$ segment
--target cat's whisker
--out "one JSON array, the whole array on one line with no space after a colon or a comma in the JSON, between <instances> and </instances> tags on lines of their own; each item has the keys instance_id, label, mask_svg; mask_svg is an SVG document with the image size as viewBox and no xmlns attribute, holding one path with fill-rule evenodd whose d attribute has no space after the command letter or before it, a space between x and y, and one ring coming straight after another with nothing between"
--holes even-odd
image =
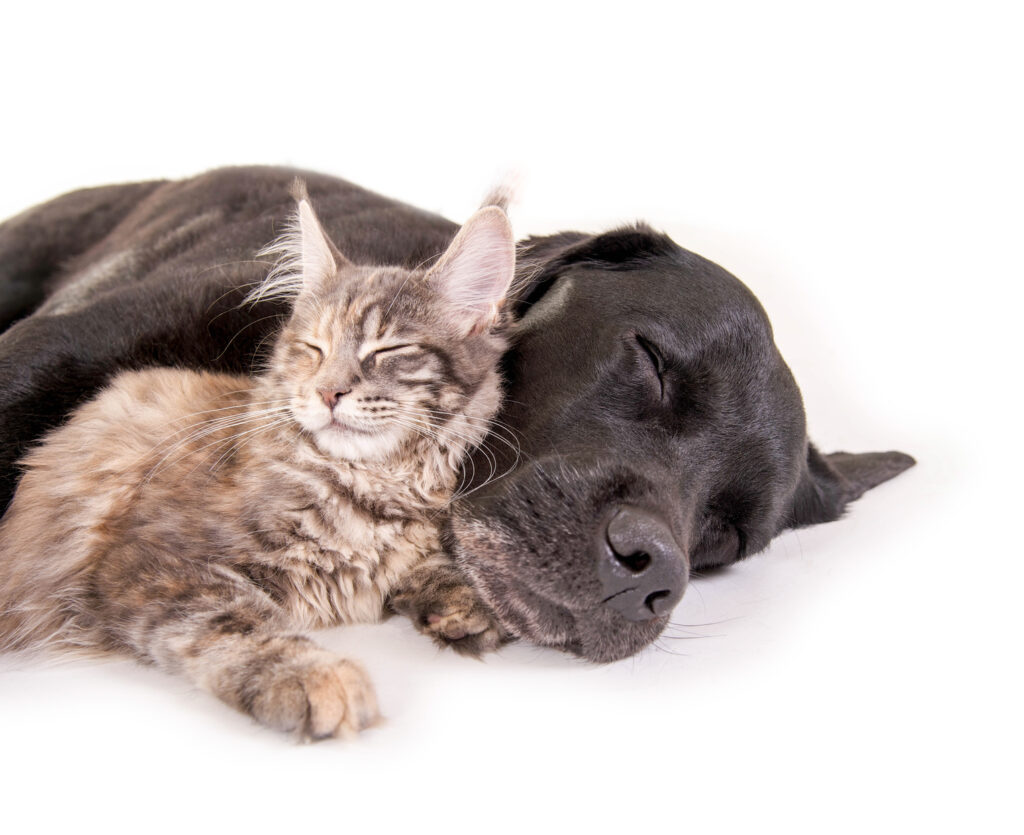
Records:
<instances>
[{"instance_id":1,"label":"cat's whisker","mask_svg":"<svg viewBox=\"0 0 1024 835\"><path fill-rule=\"evenodd\" d=\"M467 448L474 446L481 452L487 462L490 471L481 483L469 491L464 490L465 484L465 478L464 473L460 478L460 482L451 499L460 498L493 482L515 469L519 461L518 447L514 447L516 458L507 470L499 474L498 470L497 455L487 447L486 438L476 442L470 437L448 430L454 435L462 440L467 444ZM472 469L470 484L476 479L475 463L471 455L464 460ZM423 421L415 415L406 415L405 419L411 421ZM429 428L436 431L434 427Z\"/></svg>"},{"instance_id":2,"label":"cat's whisker","mask_svg":"<svg viewBox=\"0 0 1024 835\"><path fill-rule=\"evenodd\" d=\"M186 443L193 438L228 427L238 422L244 422L258 419L264 416L289 411L288 405L267 407L257 410L244 410L239 413L221 416L197 422L176 431L162 439L155 448L159 448L184 432L190 433L177 441Z\"/></svg>"},{"instance_id":3,"label":"cat's whisker","mask_svg":"<svg viewBox=\"0 0 1024 835\"><path fill-rule=\"evenodd\" d=\"M443 444L443 439L438 438L433 428L416 421L410 417L403 418L395 416L389 419L390 423L399 426L415 433L434 444L439 446Z\"/></svg>"},{"instance_id":4,"label":"cat's whisker","mask_svg":"<svg viewBox=\"0 0 1024 835\"><path fill-rule=\"evenodd\" d=\"M517 455L513 462L503 472L496 474L493 472L481 483L470 489L464 489L467 485L463 480L455 492L452 497L452 501L463 498L504 477L516 470L519 465L520 457L517 452ZM471 476L470 483L474 480Z\"/></svg>"},{"instance_id":5,"label":"cat's whisker","mask_svg":"<svg viewBox=\"0 0 1024 835\"><path fill-rule=\"evenodd\" d=\"M213 359L214 363L224 357L237 338L245 331L253 326L270 319L278 319L287 317L287 313L283 312L279 312L265 316L249 321L236 332L228 341L220 353Z\"/></svg>"},{"instance_id":6,"label":"cat's whisker","mask_svg":"<svg viewBox=\"0 0 1024 835\"><path fill-rule=\"evenodd\" d=\"M442 434L459 439L465 444L467 450L473 447L479 448L489 463L493 471L497 466L496 456L487 448L482 439L476 435L470 435L465 432L454 429L449 422L442 427L433 427L438 434L439 439ZM406 417L412 419L414 418L426 422L430 425L426 418L407 412Z\"/></svg>"},{"instance_id":7,"label":"cat's whisker","mask_svg":"<svg viewBox=\"0 0 1024 835\"><path fill-rule=\"evenodd\" d=\"M242 432L234 432L226 437L206 444L198 449L189 451L187 455L196 455L213 447L212 456L222 446L232 444L246 435L288 422L289 418L277 418L269 423L248 429ZM222 455L209 467L212 473L221 462L225 455L232 451L229 449ZM188 472L194 472L202 465L204 460L209 460L209 455L200 459Z\"/></svg>"},{"instance_id":8,"label":"cat's whisker","mask_svg":"<svg viewBox=\"0 0 1024 835\"><path fill-rule=\"evenodd\" d=\"M424 419L412 414L393 414L387 420L401 425L418 427L424 435L438 445L450 444L452 438L459 440L467 447L474 443L474 439L471 437L447 427L442 430L438 427L434 426Z\"/></svg>"},{"instance_id":9,"label":"cat's whisker","mask_svg":"<svg viewBox=\"0 0 1024 835\"><path fill-rule=\"evenodd\" d=\"M436 444L442 443L431 431L429 428L424 428L422 424L419 424L400 419L395 419L395 423L417 433L426 439ZM445 506L449 505L457 496L463 486L463 482L465 478L465 472L464 468L460 468L459 473L460 480L446 502ZM468 465L471 471L470 480L475 480L476 468L475 463L472 457L464 458L464 463ZM494 466L492 461L492 476ZM490 477L485 482L489 481Z\"/></svg>"},{"instance_id":10,"label":"cat's whisker","mask_svg":"<svg viewBox=\"0 0 1024 835\"><path fill-rule=\"evenodd\" d=\"M402 408L422 414L459 418L471 424L475 423L486 427L490 433L504 439L506 432L509 439L518 443L518 433L509 425L497 420L478 417L456 412L450 412L436 409L402 406Z\"/></svg>"},{"instance_id":11,"label":"cat's whisker","mask_svg":"<svg viewBox=\"0 0 1024 835\"><path fill-rule=\"evenodd\" d=\"M402 404L397 406L397 410L403 413L427 419L439 418L438 429L446 429L454 423L463 422L468 430L476 431L480 430L487 434L492 430L492 424L488 419L478 418L462 413L457 413L413 407Z\"/></svg>"},{"instance_id":12,"label":"cat's whisker","mask_svg":"<svg viewBox=\"0 0 1024 835\"><path fill-rule=\"evenodd\" d=\"M233 410L246 411L252 411L251 407L256 406L287 404L291 398L276 398L274 399L259 401L248 401L214 409L204 410L188 413L175 420L174 423L190 420L201 415ZM239 390L229 394L244 393L248 390Z\"/></svg>"},{"instance_id":13,"label":"cat's whisker","mask_svg":"<svg viewBox=\"0 0 1024 835\"><path fill-rule=\"evenodd\" d=\"M267 417L273 417L290 413L290 409L286 406L263 409L258 412L245 413L240 415L227 416L213 420L206 421L196 426L195 434L185 437L184 441L190 440L237 426L259 421Z\"/></svg>"},{"instance_id":14,"label":"cat's whisker","mask_svg":"<svg viewBox=\"0 0 1024 835\"><path fill-rule=\"evenodd\" d=\"M263 427L258 427L240 435L233 436L230 440L233 442L231 447L218 458L211 467L209 471L213 472L231 455L238 452L241 447L253 440L259 434L281 426L287 425L291 420L291 416L275 420ZM243 435L250 435L240 443L234 443Z\"/></svg>"},{"instance_id":15,"label":"cat's whisker","mask_svg":"<svg viewBox=\"0 0 1024 835\"><path fill-rule=\"evenodd\" d=\"M287 424L292 419L289 417L280 417L272 420L268 423L261 426L252 427L241 432L236 432L226 437L212 441L195 450L189 452L190 455L197 454L213 446L215 452L220 446L232 444L239 439L252 434L257 433L276 426ZM195 471L202 463L202 459L195 464L190 472ZM211 473L216 467L216 463L211 468ZM217 463L222 459L219 458Z\"/></svg>"},{"instance_id":16,"label":"cat's whisker","mask_svg":"<svg viewBox=\"0 0 1024 835\"><path fill-rule=\"evenodd\" d=\"M218 432L243 426L280 414L284 415L290 411L285 407L280 407L272 410L261 410L256 413L235 416L231 419L222 418L206 422L170 447L165 453L153 466L142 483L147 483L177 451L188 444L193 443ZM214 441L188 453L194 454L218 442ZM154 453L160 451L165 441L154 447Z\"/></svg>"}]
</instances>

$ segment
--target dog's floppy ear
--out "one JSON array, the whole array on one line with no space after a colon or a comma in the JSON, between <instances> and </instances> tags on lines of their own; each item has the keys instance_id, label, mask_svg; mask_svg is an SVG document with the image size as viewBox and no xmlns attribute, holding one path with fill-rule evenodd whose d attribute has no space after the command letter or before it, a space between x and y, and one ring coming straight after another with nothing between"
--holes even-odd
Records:
<instances>
[{"instance_id":1,"label":"dog's floppy ear","mask_svg":"<svg viewBox=\"0 0 1024 835\"><path fill-rule=\"evenodd\" d=\"M866 491L896 476L916 463L911 456L898 451L859 453L837 452L823 456L812 444L808 444L807 461L782 528L797 528L836 520L842 515L848 503L858 498Z\"/></svg>"},{"instance_id":2,"label":"dog's floppy ear","mask_svg":"<svg viewBox=\"0 0 1024 835\"><path fill-rule=\"evenodd\" d=\"M566 268L582 263L608 270L629 270L639 262L676 254L680 249L669 237L652 229L642 222L595 235L578 232L562 232L554 235L528 238L519 244L517 256L517 278L512 294L515 300L517 314L521 314L544 295Z\"/></svg>"},{"instance_id":3,"label":"dog's floppy ear","mask_svg":"<svg viewBox=\"0 0 1024 835\"><path fill-rule=\"evenodd\" d=\"M593 236L578 232L562 232L554 235L527 238L517 245L516 262L516 277L509 295L513 299L516 315L520 316L548 291L563 269L571 262L565 257L582 243L591 240Z\"/></svg>"}]
</instances>

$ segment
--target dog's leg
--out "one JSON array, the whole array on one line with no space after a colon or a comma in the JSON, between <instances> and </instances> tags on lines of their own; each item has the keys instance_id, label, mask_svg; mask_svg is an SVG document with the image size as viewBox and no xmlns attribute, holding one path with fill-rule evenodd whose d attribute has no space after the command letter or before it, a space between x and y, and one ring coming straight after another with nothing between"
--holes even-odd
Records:
<instances>
[{"instance_id":1,"label":"dog's leg","mask_svg":"<svg viewBox=\"0 0 1024 835\"><path fill-rule=\"evenodd\" d=\"M495 650L510 639L489 608L485 606L453 562L444 555L438 554L423 562L403 578L389 600L389 605L392 610L409 618L417 629L432 638L442 647L450 647L461 653L476 657L483 653Z\"/></svg>"}]
</instances>

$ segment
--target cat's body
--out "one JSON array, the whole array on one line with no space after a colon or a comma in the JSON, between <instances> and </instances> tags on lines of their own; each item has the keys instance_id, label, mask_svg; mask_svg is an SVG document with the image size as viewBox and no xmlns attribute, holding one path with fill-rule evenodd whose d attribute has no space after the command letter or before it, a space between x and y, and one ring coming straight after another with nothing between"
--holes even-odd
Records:
<instances>
[{"instance_id":1,"label":"cat's body","mask_svg":"<svg viewBox=\"0 0 1024 835\"><path fill-rule=\"evenodd\" d=\"M377 620L396 581L425 557L438 553L437 520L454 488L453 474L440 460L418 467L410 458L392 469L326 457L289 425L266 428L272 417L242 424L254 394L250 377L157 369L123 374L97 399L83 406L66 425L24 460L26 472L3 532L4 549L12 553L37 552L43 559L3 564L19 571L21 581L5 576L5 584L20 606L0 615L0 630L22 648L40 643L119 649L124 619L107 617L102 609L110 595L98 595L90 586L114 587L131 581L139 560L117 560L127 535L136 539L133 547L175 553L182 586L200 561L202 573L212 567L253 581L284 610L297 629ZM422 440L422 461L440 457L434 444ZM236 438L238 425L253 436ZM52 601L64 601L55 612Z\"/></svg>"},{"instance_id":2,"label":"cat's body","mask_svg":"<svg viewBox=\"0 0 1024 835\"><path fill-rule=\"evenodd\" d=\"M14 650L41 647L123 652L185 676L268 725L317 737L363 728L377 717L372 688L360 668L317 647L294 630L378 620L388 603L421 619L418 626L458 641L468 630L495 642L497 633L441 553L437 526L457 484L461 458L484 437L500 399L496 365L504 349L498 305L511 278L511 235L498 209L468 225L429 274L349 265L324 237L307 203L298 227L291 245L291 273L271 277L262 291L295 293L295 309L262 376L250 377L166 369L124 373L24 459L25 475L0 528L0 647ZM419 592L427 587L447 603L429 612ZM465 281L476 282L468 296L457 289Z\"/></svg>"}]
</instances>

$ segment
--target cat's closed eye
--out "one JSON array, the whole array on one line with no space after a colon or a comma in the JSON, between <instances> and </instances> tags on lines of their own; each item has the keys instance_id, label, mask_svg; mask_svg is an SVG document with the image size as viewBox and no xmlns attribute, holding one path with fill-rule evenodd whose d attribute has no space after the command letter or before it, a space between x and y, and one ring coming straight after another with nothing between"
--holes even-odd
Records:
<instances>
[{"instance_id":1,"label":"cat's closed eye","mask_svg":"<svg viewBox=\"0 0 1024 835\"><path fill-rule=\"evenodd\" d=\"M398 356L407 356L420 352L420 346L414 343L397 343L399 344L385 345L376 348L370 351L365 358L372 360L375 364L383 360Z\"/></svg>"},{"instance_id":2,"label":"cat's closed eye","mask_svg":"<svg viewBox=\"0 0 1024 835\"><path fill-rule=\"evenodd\" d=\"M315 344L303 341L296 343L307 353L314 357L317 363L321 362L325 355L324 350Z\"/></svg>"}]
</instances>

